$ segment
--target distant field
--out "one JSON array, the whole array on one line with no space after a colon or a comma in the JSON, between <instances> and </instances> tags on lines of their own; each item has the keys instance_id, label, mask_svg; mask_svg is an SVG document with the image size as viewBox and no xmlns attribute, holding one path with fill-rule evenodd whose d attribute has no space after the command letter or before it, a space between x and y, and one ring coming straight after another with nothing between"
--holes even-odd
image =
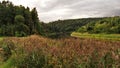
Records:
<instances>
[{"instance_id":1,"label":"distant field","mask_svg":"<svg viewBox=\"0 0 120 68\"><path fill-rule=\"evenodd\" d=\"M74 32L70 35L74 37L87 38L92 38L99 39L112 40L120 40L120 34L94 34L82 33L81 33Z\"/></svg>"}]
</instances>

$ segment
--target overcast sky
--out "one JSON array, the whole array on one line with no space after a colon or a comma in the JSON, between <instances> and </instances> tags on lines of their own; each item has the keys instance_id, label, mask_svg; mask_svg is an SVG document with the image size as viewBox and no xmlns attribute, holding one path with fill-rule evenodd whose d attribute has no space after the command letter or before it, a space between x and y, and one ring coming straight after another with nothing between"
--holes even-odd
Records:
<instances>
[{"instance_id":1,"label":"overcast sky","mask_svg":"<svg viewBox=\"0 0 120 68\"><path fill-rule=\"evenodd\" d=\"M8 0L11 1L16 5L20 5L29 6L31 8L36 7L38 12L39 18L42 21L47 22L56 20L61 19L68 19L81 18L96 17L111 16L116 16L120 15L120 0ZM0 0L1 1L3 0Z\"/></svg>"}]
</instances>

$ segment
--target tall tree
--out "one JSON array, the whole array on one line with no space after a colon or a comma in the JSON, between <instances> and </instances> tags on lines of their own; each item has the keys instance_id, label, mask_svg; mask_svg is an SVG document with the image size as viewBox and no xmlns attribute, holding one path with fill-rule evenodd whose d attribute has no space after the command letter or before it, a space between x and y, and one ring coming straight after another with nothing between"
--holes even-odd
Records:
<instances>
[{"instance_id":1,"label":"tall tree","mask_svg":"<svg viewBox=\"0 0 120 68\"><path fill-rule=\"evenodd\" d=\"M32 19L33 23L32 26L33 24L33 32L37 33L36 32L36 26L39 22L38 16L36 8L33 8L31 12Z\"/></svg>"},{"instance_id":2,"label":"tall tree","mask_svg":"<svg viewBox=\"0 0 120 68\"><path fill-rule=\"evenodd\" d=\"M20 5L21 6L16 6L9 1L4 1L0 2L0 35L11 36L11 35L14 36L17 31L17 35L24 34L30 35L36 33L38 33L42 30L39 30L41 26L41 24L39 22L38 16L36 8L33 8L31 12L28 6L26 9L24 6Z\"/></svg>"}]
</instances>

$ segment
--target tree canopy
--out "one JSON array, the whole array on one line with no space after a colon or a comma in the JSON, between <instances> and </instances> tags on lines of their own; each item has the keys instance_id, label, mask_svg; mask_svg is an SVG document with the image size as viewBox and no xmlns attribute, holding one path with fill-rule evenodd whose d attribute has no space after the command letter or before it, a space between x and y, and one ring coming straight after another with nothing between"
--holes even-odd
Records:
<instances>
[{"instance_id":1,"label":"tree canopy","mask_svg":"<svg viewBox=\"0 0 120 68\"><path fill-rule=\"evenodd\" d=\"M64 37L70 36L71 33L76 30L80 27L87 24L88 23L93 21L97 21L103 19L101 18L84 18L82 19L75 19L61 20L55 21L45 24L43 24L44 31L46 34L46 36L54 38L58 38L61 37L59 38Z\"/></svg>"},{"instance_id":2,"label":"tree canopy","mask_svg":"<svg viewBox=\"0 0 120 68\"><path fill-rule=\"evenodd\" d=\"M38 26L36 25L40 25L40 24L36 8L33 8L30 12L30 8L29 7L25 8L24 6L20 5L21 6L17 6L13 4L11 3L13 2L8 1L4 1L0 2L0 36L17 36L15 35L20 36L30 35L36 33L36 34L40 33L40 30L37 30L41 28L42 27Z\"/></svg>"},{"instance_id":3,"label":"tree canopy","mask_svg":"<svg viewBox=\"0 0 120 68\"><path fill-rule=\"evenodd\" d=\"M91 22L84 26L80 27L77 31L77 32L86 33L84 32L91 33L101 33L114 34L120 34L120 17L118 16L114 16L116 17L110 17L104 18L101 20L95 22Z\"/></svg>"}]
</instances>

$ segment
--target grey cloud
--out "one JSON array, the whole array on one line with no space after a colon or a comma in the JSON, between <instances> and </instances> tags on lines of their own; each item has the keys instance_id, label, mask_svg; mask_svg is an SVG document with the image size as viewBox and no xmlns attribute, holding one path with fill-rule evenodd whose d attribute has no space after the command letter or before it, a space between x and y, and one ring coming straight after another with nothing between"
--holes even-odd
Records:
<instances>
[{"instance_id":1,"label":"grey cloud","mask_svg":"<svg viewBox=\"0 0 120 68\"><path fill-rule=\"evenodd\" d=\"M50 0L45 2L46 6L46 7L41 6L40 4L36 3L34 4L36 5L40 16L39 16L41 20L46 21L51 21L59 19L63 19L74 18L76 16L81 17L82 15L85 16L92 17L107 16L113 16L118 15L116 16L120 15L120 6L119 8L120 4L119 5L120 1L120 0L66 0L68 1L64 0ZM65 9L67 9L67 11L66 11L62 12L64 11L61 11ZM58 12L56 11L60 10L60 12ZM58 13L53 13L56 12L57 12Z\"/></svg>"}]
</instances>

